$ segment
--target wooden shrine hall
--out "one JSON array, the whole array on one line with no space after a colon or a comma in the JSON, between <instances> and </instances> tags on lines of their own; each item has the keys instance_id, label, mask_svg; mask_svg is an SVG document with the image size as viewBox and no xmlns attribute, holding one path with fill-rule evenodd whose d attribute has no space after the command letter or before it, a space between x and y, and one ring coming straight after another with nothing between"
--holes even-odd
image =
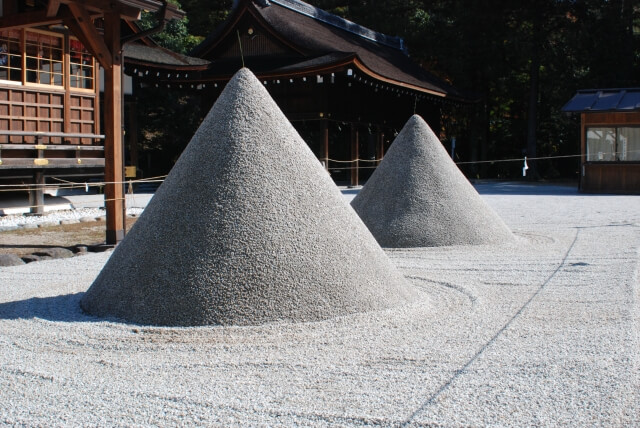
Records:
<instances>
[{"instance_id":1,"label":"wooden shrine hall","mask_svg":"<svg viewBox=\"0 0 640 428\"><path fill-rule=\"evenodd\" d=\"M106 240L109 245L123 240L125 229L123 142L123 49L126 44L159 30L167 20L185 16L177 8L155 0L5 0L0 3L0 177L4 181L33 177L30 206L42 209L45 175L70 176L105 172L105 204L107 216ZM162 25L155 29L122 36L135 27L126 25L140 19L142 10L156 12ZM104 99L99 101L99 66L104 70Z\"/></svg>"},{"instance_id":2,"label":"wooden shrine hall","mask_svg":"<svg viewBox=\"0 0 640 428\"><path fill-rule=\"evenodd\" d=\"M435 77L410 59L402 39L378 33L298 0L236 0L228 19L189 54L211 62L205 71L188 76L160 76L163 85L202 88L205 112L209 109L233 74L244 65L262 81L273 98L332 175L336 182L355 185L368 177L395 136L413 113L420 114L438 133L442 108L450 104L467 103L465 97L450 85Z\"/></svg>"}]
</instances>

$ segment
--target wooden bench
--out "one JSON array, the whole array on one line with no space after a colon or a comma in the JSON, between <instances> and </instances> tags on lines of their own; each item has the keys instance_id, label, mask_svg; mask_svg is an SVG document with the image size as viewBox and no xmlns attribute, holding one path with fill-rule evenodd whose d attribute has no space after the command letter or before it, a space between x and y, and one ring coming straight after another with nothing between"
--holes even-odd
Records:
<instances>
[{"instance_id":1,"label":"wooden bench","mask_svg":"<svg viewBox=\"0 0 640 428\"><path fill-rule=\"evenodd\" d=\"M30 212L39 215L44 214L44 204L45 170L49 168L104 168L105 163L104 156L96 152L104 152L104 145L72 144L42 144L41 141L46 138L77 139L90 139L94 141L101 141L105 139L104 135L98 134L78 133L0 130L0 137L6 136L10 142L11 137L35 137L36 144L14 143L0 143L0 170L15 169L28 169L33 170L33 180L34 188L29 191ZM7 151L12 152L10 156L3 158L2 154ZM69 156L69 152L75 152L73 156ZM89 153L93 156L81 156Z\"/></svg>"}]
</instances>

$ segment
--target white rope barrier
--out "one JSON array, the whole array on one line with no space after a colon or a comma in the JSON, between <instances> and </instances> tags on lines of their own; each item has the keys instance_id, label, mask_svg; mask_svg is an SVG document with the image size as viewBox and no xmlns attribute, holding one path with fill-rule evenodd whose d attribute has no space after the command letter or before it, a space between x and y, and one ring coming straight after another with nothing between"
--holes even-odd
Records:
<instances>
[{"instance_id":1,"label":"white rope barrier","mask_svg":"<svg viewBox=\"0 0 640 428\"><path fill-rule=\"evenodd\" d=\"M121 185L128 184L128 193L133 195L133 185L140 183L162 183L168 175L162 175L153 177L122 181L103 182L73 182L57 177L51 177L49 178L60 183L55 185L50 184L16 184L0 185L0 192L28 191L41 189L54 186L58 189L65 189L84 188L87 193L89 188L96 187L100 188L112 184ZM551 160L558 159L579 158L585 156L584 154L576 154L572 155L543 156L535 157L525 157L501 159L455 162L456 165L490 164L508 162L523 162L539 160ZM363 162L374 163L379 163L384 159L366 159L340 160L328 158L318 158L321 162L341 164L351 164ZM378 165L368 166L355 165L342 167L339 166L333 167L329 165L327 169L334 171L360 169L375 169ZM634 150L632 151L626 151L626 154L640 152L640 150ZM623 154L620 152L614 152L609 155L618 155ZM108 200L122 200L123 198Z\"/></svg>"}]
</instances>

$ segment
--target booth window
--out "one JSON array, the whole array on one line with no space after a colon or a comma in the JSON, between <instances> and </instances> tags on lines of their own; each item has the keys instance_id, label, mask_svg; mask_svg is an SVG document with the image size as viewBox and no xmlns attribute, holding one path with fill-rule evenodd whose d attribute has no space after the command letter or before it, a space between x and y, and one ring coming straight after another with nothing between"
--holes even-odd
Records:
<instances>
[{"instance_id":1,"label":"booth window","mask_svg":"<svg viewBox=\"0 0 640 428\"><path fill-rule=\"evenodd\" d=\"M622 127L617 129L617 141L618 149L620 153L619 160L624 161L640 161L640 127Z\"/></svg>"},{"instance_id":2,"label":"booth window","mask_svg":"<svg viewBox=\"0 0 640 428\"><path fill-rule=\"evenodd\" d=\"M586 131L586 146L587 161L592 162L633 161L640 161L640 127L589 127Z\"/></svg>"}]
</instances>

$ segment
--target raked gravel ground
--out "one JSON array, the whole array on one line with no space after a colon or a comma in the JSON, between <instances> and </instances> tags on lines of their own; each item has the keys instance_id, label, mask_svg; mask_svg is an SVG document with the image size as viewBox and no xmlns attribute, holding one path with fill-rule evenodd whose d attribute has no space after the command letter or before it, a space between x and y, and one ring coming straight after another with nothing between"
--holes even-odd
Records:
<instances>
[{"instance_id":1,"label":"raked gravel ground","mask_svg":"<svg viewBox=\"0 0 640 428\"><path fill-rule=\"evenodd\" d=\"M640 296L639 292L640 196L588 196L554 187L522 191L522 186L482 185L479 191L518 237L517 243L497 246L464 246L387 250L391 259L419 291L417 302L396 309L358 314L312 323L283 323L254 327L155 328L84 316L78 302L109 256L109 252L0 269L0 424L35 426L293 426L421 426L640 426Z\"/></svg>"}]
</instances>

